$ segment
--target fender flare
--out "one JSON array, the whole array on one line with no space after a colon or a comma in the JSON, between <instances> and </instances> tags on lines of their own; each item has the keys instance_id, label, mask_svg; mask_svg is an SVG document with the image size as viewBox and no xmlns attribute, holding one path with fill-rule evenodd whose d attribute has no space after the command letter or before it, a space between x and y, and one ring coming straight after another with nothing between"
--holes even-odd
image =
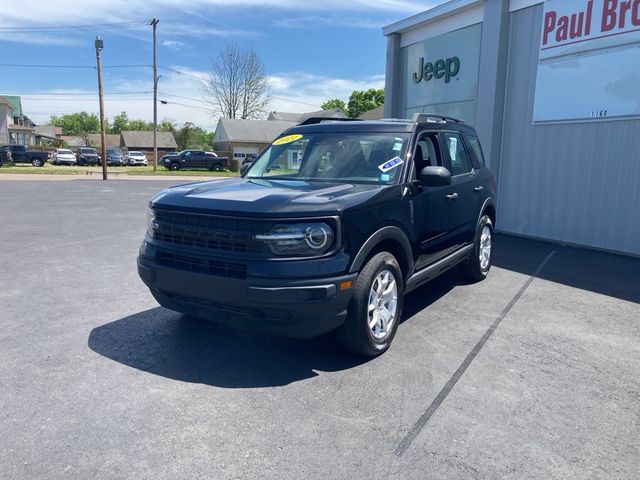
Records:
<instances>
[{"instance_id":1,"label":"fender flare","mask_svg":"<svg viewBox=\"0 0 640 480\"><path fill-rule=\"evenodd\" d=\"M496 210L496 205L495 201L493 197L488 197L483 204L480 209L478 213L477 221L476 222L476 226L478 225L480 220L482 217L483 213L487 207L491 206L492 207ZM493 227L495 230L495 223L497 223L497 218L496 218L493 223L494 223Z\"/></svg>"},{"instance_id":2,"label":"fender flare","mask_svg":"<svg viewBox=\"0 0 640 480\"><path fill-rule=\"evenodd\" d=\"M387 226L378 230L369 237L364 243L354 258L350 268L350 273L356 273L361 269L366 259L376 246L383 241L388 240L392 240L398 243L401 247L405 255L407 262L407 270L406 275L407 277L412 273L414 265L413 255L411 245L404 231L398 227L394 226Z\"/></svg>"}]
</instances>

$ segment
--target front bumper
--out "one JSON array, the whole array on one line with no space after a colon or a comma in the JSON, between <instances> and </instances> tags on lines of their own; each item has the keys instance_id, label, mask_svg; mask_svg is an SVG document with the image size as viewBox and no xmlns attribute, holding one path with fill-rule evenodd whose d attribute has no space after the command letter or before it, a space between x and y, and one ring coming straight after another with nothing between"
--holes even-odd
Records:
<instances>
[{"instance_id":1,"label":"front bumper","mask_svg":"<svg viewBox=\"0 0 640 480\"><path fill-rule=\"evenodd\" d=\"M352 296L352 288L341 290L340 283L355 279L357 274L344 275L328 278L299 280L270 278L251 278L241 279L221 277L161 266L146 257L138 256L138 274L160 304L169 309L237 328L265 331L298 338L310 338L331 331L343 324L347 315L347 308Z\"/></svg>"}]
</instances>

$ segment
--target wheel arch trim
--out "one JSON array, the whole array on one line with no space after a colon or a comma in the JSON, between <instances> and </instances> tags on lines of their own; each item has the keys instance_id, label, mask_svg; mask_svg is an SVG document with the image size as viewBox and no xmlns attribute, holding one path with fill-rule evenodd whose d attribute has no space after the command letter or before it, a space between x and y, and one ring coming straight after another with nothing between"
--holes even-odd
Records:
<instances>
[{"instance_id":1,"label":"wheel arch trim","mask_svg":"<svg viewBox=\"0 0 640 480\"><path fill-rule=\"evenodd\" d=\"M386 226L373 233L363 244L354 258L349 271L351 273L357 272L363 267L364 263L372 251L381 243L385 241L390 240L399 245L405 257L406 265L405 279L409 277L413 272L414 262L411 244L404 231L398 227L394 226Z\"/></svg>"}]
</instances>

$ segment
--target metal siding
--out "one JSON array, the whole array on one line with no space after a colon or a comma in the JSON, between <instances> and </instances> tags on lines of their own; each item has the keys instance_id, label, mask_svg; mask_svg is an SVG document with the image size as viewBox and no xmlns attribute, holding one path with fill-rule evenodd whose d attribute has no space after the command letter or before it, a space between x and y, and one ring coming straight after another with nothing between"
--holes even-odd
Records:
<instances>
[{"instance_id":1,"label":"metal siding","mask_svg":"<svg viewBox=\"0 0 640 480\"><path fill-rule=\"evenodd\" d=\"M640 255L640 151L637 146L640 135L640 120L633 120L547 125L532 125L538 53L542 24L542 4L511 13L510 39L501 162L499 176L499 228L504 231Z\"/></svg>"}]
</instances>

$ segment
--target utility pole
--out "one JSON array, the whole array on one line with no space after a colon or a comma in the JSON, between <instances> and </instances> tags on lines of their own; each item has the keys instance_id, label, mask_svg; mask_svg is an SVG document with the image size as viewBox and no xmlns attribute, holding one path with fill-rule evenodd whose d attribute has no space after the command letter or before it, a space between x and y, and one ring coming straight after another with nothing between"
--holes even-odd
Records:
<instances>
[{"instance_id":1,"label":"utility pole","mask_svg":"<svg viewBox=\"0 0 640 480\"><path fill-rule=\"evenodd\" d=\"M156 42L156 30L159 19L153 18L151 22L153 33L153 152L153 171L157 171L158 156L157 143L157 88L158 84L157 67Z\"/></svg>"},{"instance_id":2,"label":"utility pole","mask_svg":"<svg viewBox=\"0 0 640 480\"><path fill-rule=\"evenodd\" d=\"M95 43L97 62L98 89L99 95L100 120L101 140L102 171L103 175L103 180L107 181L107 171L106 148L106 138L105 125L104 106L102 77L101 52L103 48L103 41L100 37L96 36Z\"/></svg>"}]
</instances>

